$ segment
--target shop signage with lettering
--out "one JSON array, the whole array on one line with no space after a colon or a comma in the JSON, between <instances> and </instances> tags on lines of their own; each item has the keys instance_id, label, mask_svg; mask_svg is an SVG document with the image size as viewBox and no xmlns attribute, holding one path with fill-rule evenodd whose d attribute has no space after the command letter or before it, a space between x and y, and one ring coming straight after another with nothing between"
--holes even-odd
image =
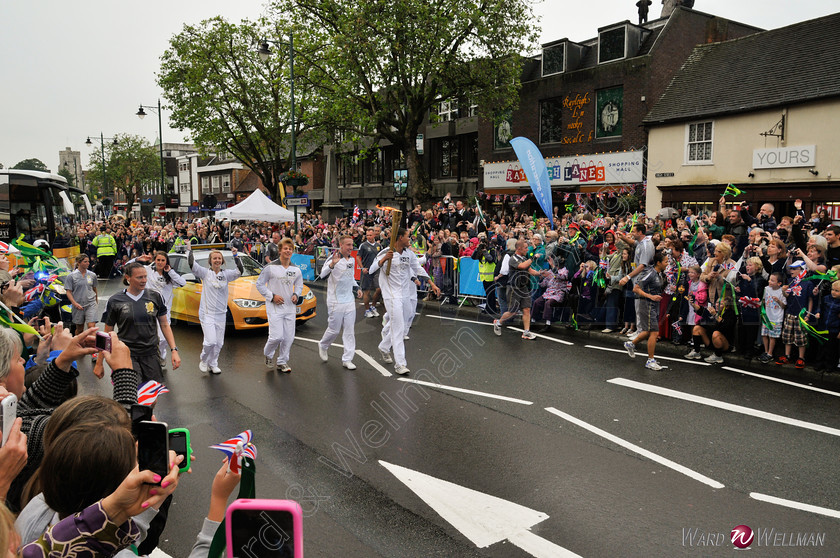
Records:
<instances>
[{"instance_id":1,"label":"shop signage with lettering","mask_svg":"<svg viewBox=\"0 0 840 558\"><path fill-rule=\"evenodd\" d=\"M753 153L753 169L780 168L811 167L815 165L815 153L816 149L815 145L806 145L806 146L760 149L755 149Z\"/></svg>"},{"instance_id":2,"label":"shop signage with lettering","mask_svg":"<svg viewBox=\"0 0 840 558\"><path fill-rule=\"evenodd\" d=\"M552 186L638 183L643 181L643 151L630 151L619 153L607 153L569 157L554 157L544 158ZM503 188L523 188L528 187L527 179L518 160L498 163L484 163L484 189Z\"/></svg>"},{"instance_id":3,"label":"shop signage with lettering","mask_svg":"<svg viewBox=\"0 0 840 558\"><path fill-rule=\"evenodd\" d=\"M565 132L561 140L561 144L571 144L588 143L592 141L594 136L594 129L584 130L584 122L591 122L590 118L583 119L589 115L589 107L591 103L591 98L588 92L582 95L578 93L573 96L568 94L563 100L563 108L566 109L563 120L567 122Z\"/></svg>"}]
</instances>

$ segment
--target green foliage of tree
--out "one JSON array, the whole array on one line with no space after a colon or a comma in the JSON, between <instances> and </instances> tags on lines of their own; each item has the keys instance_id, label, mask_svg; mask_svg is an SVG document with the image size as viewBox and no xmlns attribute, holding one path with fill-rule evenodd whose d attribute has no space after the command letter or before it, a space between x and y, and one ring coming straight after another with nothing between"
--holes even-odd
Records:
<instances>
[{"instance_id":1,"label":"green foliage of tree","mask_svg":"<svg viewBox=\"0 0 840 558\"><path fill-rule=\"evenodd\" d=\"M415 138L427 116L441 101L467 97L487 118L516 106L520 82L521 54L530 50L538 37L530 0L368 0L274 0L269 9L278 34L286 35L293 28L300 62L311 68L307 75L308 86L319 91L319 120L335 123L348 139L384 138L402 151L409 171L410 193L416 200L426 200L430 194L429 178L417 156Z\"/></svg>"},{"instance_id":2,"label":"green foliage of tree","mask_svg":"<svg viewBox=\"0 0 840 558\"><path fill-rule=\"evenodd\" d=\"M206 153L228 152L258 175L278 200L282 197L282 188L278 188L279 176L288 169L291 158L291 107L288 50L275 47L273 55L264 63L256 52L263 39L271 35L267 21L230 23L219 16L196 25L185 25L182 31L171 38L169 48L164 52L158 80L171 111L170 121L181 130L190 129L193 141ZM296 115L296 133L299 137L312 128L312 119L308 117L311 94L306 89L295 93ZM296 81L307 73L305 68L295 68Z\"/></svg>"},{"instance_id":3,"label":"green foliage of tree","mask_svg":"<svg viewBox=\"0 0 840 558\"><path fill-rule=\"evenodd\" d=\"M36 158L31 158L20 161L12 167L12 169L21 170L31 170L36 171L49 172L49 168L40 160Z\"/></svg>"},{"instance_id":4,"label":"green foliage of tree","mask_svg":"<svg viewBox=\"0 0 840 558\"><path fill-rule=\"evenodd\" d=\"M66 168L61 168L58 172L59 175L65 178L70 186L75 186L75 178L72 172L71 172Z\"/></svg>"},{"instance_id":5,"label":"green foliage of tree","mask_svg":"<svg viewBox=\"0 0 840 558\"><path fill-rule=\"evenodd\" d=\"M142 195L146 184L160 181L160 162L158 149L141 136L126 134L118 134L115 143L105 142L105 176L106 184L102 184L103 174L101 152L95 151L90 154L88 180L89 190L105 197L115 190L124 193L128 210Z\"/></svg>"}]
</instances>

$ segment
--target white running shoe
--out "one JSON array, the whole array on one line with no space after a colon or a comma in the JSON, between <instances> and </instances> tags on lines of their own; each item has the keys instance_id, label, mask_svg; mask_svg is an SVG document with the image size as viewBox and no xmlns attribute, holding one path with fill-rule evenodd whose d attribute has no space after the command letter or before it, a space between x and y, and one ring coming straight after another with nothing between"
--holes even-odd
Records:
<instances>
[{"instance_id":1,"label":"white running shoe","mask_svg":"<svg viewBox=\"0 0 840 558\"><path fill-rule=\"evenodd\" d=\"M532 332L530 331L526 331L522 334L521 338L527 340L532 340L536 339L536 335Z\"/></svg>"},{"instance_id":2,"label":"white running shoe","mask_svg":"<svg viewBox=\"0 0 840 558\"><path fill-rule=\"evenodd\" d=\"M374 316L370 308L369 307L366 311L365 309L364 316L366 318L370 318L374 317Z\"/></svg>"},{"instance_id":3,"label":"white running shoe","mask_svg":"<svg viewBox=\"0 0 840 558\"><path fill-rule=\"evenodd\" d=\"M405 375L409 373L410 371L407 366L401 365L397 365L395 368L395 372L400 375Z\"/></svg>"},{"instance_id":4,"label":"white running shoe","mask_svg":"<svg viewBox=\"0 0 840 558\"><path fill-rule=\"evenodd\" d=\"M659 370L666 369L669 367L662 365L661 365L653 358L649 358L646 362L645 368L653 370Z\"/></svg>"},{"instance_id":5,"label":"white running shoe","mask_svg":"<svg viewBox=\"0 0 840 558\"><path fill-rule=\"evenodd\" d=\"M376 308L375 307L371 307L371 311L373 316L376 317L380 317L380 315Z\"/></svg>"},{"instance_id":6,"label":"white running shoe","mask_svg":"<svg viewBox=\"0 0 840 558\"><path fill-rule=\"evenodd\" d=\"M724 363L724 360L722 356L719 356L713 353L712 354L704 359L704 362L711 364L720 364Z\"/></svg>"},{"instance_id":7,"label":"white running shoe","mask_svg":"<svg viewBox=\"0 0 840 558\"><path fill-rule=\"evenodd\" d=\"M221 370L218 366L213 366L211 367L210 368L210 372L215 375L217 375L221 374L222 371Z\"/></svg>"},{"instance_id":8,"label":"white running shoe","mask_svg":"<svg viewBox=\"0 0 840 558\"><path fill-rule=\"evenodd\" d=\"M603 333L611 333L614 331L610 328L606 328L601 331Z\"/></svg>"},{"instance_id":9,"label":"white running shoe","mask_svg":"<svg viewBox=\"0 0 840 558\"><path fill-rule=\"evenodd\" d=\"M199 369L200 371L205 373L209 371L209 367L208 364L203 361L200 361L199 365Z\"/></svg>"},{"instance_id":10,"label":"white running shoe","mask_svg":"<svg viewBox=\"0 0 840 558\"><path fill-rule=\"evenodd\" d=\"M354 370L358 367L351 361L345 361L341 363L343 367L349 370Z\"/></svg>"},{"instance_id":11,"label":"white running shoe","mask_svg":"<svg viewBox=\"0 0 840 558\"><path fill-rule=\"evenodd\" d=\"M411 338L407 335L404 335L404 339L403 337L404 340L408 340Z\"/></svg>"},{"instance_id":12,"label":"white running shoe","mask_svg":"<svg viewBox=\"0 0 840 558\"><path fill-rule=\"evenodd\" d=\"M390 353L380 350L380 353L383 361L388 364L393 363L393 359Z\"/></svg>"},{"instance_id":13,"label":"white running shoe","mask_svg":"<svg viewBox=\"0 0 840 558\"><path fill-rule=\"evenodd\" d=\"M277 369L281 372L285 373L289 373L292 371L290 366L287 363L283 362L277 365Z\"/></svg>"},{"instance_id":14,"label":"white running shoe","mask_svg":"<svg viewBox=\"0 0 840 558\"><path fill-rule=\"evenodd\" d=\"M323 362L327 362L329 357L328 358L328 353L327 349L323 348L319 345L318 348L318 352L320 357Z\"/></svg>"},{"instance_id":15,"label":"white running shoe","mask_svg":"<svg viewBox=\"0 0 840 558\"><path fill-rule=\"evenodd\" d=\"M635 345L630 341L626 341L623 346L626 350L628 354L631 358L635 358Z\"/></svg>"},{"instance_id":16,"label":"white running shoe","mask_svg":"<svg viewBox=\"0 0 840 558\"><path fill-rule=\"evenodd\" d=\"M493 322L493 330L496 335L499 336L502 334L500 321L496 318Z\"/></svg>"},{"instance_id":17,"label":"white running shoe","mask_svg":"<svg viewBox=\"0 0 840 558\"><path fill-rule=\"evenodd\" d=\"M690 352L683 356L687 359L692 360L700 360L703 358L701 353L693 349Z\"/></svg>"},{"instance_id":18,"label":"white running shoe","mask_svg":"<svg viewBox=\"0 0 840 558\"><path fill-rule=\"evenodd\" d=\"M266 356L265 359L265 365L270 368L274 367L274 359L270 357Z\"/></svg>"}]
</instances>

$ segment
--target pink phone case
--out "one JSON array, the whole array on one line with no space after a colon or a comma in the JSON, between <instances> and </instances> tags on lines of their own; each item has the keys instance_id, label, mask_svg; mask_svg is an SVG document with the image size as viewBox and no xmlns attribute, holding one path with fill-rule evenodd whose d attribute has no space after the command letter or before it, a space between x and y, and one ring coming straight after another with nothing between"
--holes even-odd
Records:
<instances>
[{"instance_id":1,"label":"pink phone case","mask_svg":"<svg viewBox=\"0 0 840 558\"><path fill-rule=\"evenodd\" d=\"M226 533L227 558L235 558L232 542L233 538L233 513L237 510L260 511L260 510L288 512L292 515L293 529L292 537L294 542L294 558L303 558L302 509L298 503L292 500L256 499L237 499L227 508L225 525ZM251 526L254 533L258 533L263 526L256 525Z\"/></svg>"}]
</instances>

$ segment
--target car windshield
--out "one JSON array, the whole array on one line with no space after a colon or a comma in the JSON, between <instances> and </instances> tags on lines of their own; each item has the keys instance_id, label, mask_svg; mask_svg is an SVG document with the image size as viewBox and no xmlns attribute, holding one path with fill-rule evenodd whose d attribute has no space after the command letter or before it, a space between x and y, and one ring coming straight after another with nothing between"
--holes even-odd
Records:
<instances>
[{"instance_id":1,"label":"car windshield","mask_svg":"<svg viewBox=\"0 0 840 558\"><path fill-rule=\"evenodd\" d=\"M239 257L244 269L243 270L242 277L254 276L258 276L262 270L262 266L257 261L246 255L240 254ZM196 262L202 266L209 268L208 260L209 252L204 254L196 254L195 257ZM227 254L224 257L224 269L237 269L232 256L233 255Z\"/></svg>"}]
</instances>

